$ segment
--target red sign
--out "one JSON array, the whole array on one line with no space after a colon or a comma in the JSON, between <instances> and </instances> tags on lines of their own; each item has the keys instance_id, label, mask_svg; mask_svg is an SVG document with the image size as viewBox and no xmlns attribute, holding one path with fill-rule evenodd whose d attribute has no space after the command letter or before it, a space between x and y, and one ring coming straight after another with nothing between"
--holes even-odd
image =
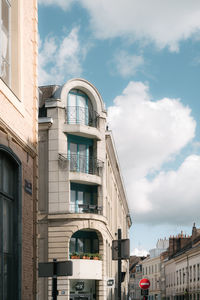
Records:
<instances>
[{"instance_id":1,"label":"red sign","mask_svg":"<svg viewBox=\"0 0 200 300\"><path fill-rule=\"evenodd\" d=\"M139 285L141 289L148 289L150 286L150 281L146 278L144 278L140 280Z\"/></svg>"}]
</instances>

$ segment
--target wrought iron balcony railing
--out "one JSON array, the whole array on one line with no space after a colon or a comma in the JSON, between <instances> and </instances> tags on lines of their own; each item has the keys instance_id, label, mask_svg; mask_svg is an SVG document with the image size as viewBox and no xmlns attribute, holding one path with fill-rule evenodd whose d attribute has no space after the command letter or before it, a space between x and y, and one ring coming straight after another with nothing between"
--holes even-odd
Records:
<instances>
[{"instance_id":1,"label":"wrought iron balcony railing","mask_svg":"<svg viewBox=\"0 0 200 300\"><path fill-rule=\"evenodd\" d=\"M91 174L100 176L100 168L101 170L103 166L103 162L93 157L88 157L84 155L81 155L77 153L78 154L70 154L70 156L68 156L68 158L70 162L70 171L74 172L78 172Z\"/></svg>"},{"instance_id":2,"label":"wrought iron balcony railing","mask_svg":"<svg viewBox=\"0 0 200 300\"><path fill-rule=\"evenodd\" d=\"M66 114L67 112L67 123L70 124L78 124L87 125L93 127L98 127L98 120L99 116L97 112L93 110L84 107L78 106L68 106L67 109Z\"/></svg>"},{"instance_id":3,"label":"wrought iron balcony railing","mask_svg":"<svg viewBox=\"0 0 200 300\"><path fill-rule=\"evenodd\" d=\"M89 213L98 214L102 214L102 206L100 206L92 204L78 204L70 203L70 213Z\"/></svg>"}]
</instances>

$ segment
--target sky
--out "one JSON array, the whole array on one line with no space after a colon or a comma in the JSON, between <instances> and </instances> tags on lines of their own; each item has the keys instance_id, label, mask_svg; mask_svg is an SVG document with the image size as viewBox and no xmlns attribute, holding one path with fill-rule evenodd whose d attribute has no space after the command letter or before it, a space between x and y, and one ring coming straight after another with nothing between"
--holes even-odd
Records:
<instances>
[{"instance_id":1,"label":"sky","mask_svg":"<svg viewBox=\"0 0 200 300\"><path fill-rule=\"evenodd\" d=\"M80 77L90 81L99 91L107 107L109 128L113 133L114 137L126 190L133 224L130 231L131 249L131 254L143 255L150 249L154 248L158 239L178 234L182 231L187 234L191 234L193 223L200 228L200 101L199 97L200 63L200 0L194 0L43 0L38 0L39 38L39 85L54 84L62 85L71 78Z\"/></svg>"}]
</instances>

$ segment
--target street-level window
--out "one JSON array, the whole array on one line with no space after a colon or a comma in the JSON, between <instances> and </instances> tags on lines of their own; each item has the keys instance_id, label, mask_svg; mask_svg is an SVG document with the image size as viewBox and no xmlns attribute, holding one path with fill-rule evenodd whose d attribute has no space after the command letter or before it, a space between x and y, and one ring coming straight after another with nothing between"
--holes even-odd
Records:
<instances>
[{"instance_id":1,"label":"street-level window","mask_svg":"<svg viewBox=\"0 0 200 300\"><path fill-rule=\"evenodd\" d=\"M8 0L0 0L0 77L4 80L6 84L10 85L10 1Z\"/></svg>"},{"instance_id":2,"label":"street-level window","mask_svg":"<svg viewBox=\"0 0 200 300\"><path fill-rule=\"evenodd\" d=\"M0 300L8 300L19 299L19 277L19 267L20 251L19 247L20 243L19 236L19 221L18 194L19 183L18 172L18 167L17 165L10 155L0 149Z\"/></svg>"}]
</instances>

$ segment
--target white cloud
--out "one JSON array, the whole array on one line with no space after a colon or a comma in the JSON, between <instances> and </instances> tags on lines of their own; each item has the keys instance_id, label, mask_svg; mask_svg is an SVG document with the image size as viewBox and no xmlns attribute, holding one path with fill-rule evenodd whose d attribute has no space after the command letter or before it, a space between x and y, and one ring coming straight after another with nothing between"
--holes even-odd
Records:
<instances>
[{"instance_id":1,"label":"white cloud","mask_svg":"<svg viewBox=\"0 0 200 300\"><path fill-rule=\"evenodd\" d=\"M82 72L81 64L81 60L84 54L84 50L80 47L80 43L78 37L78 28L73 28L69 34L61 40L53 36L47 36L44 42L40 41L39 58L39 85L50 84L60 84L65 82L68 77L75 76L79 76Z\"/></svg>"},{"instance_id":2,"label":"white cloud","mask_svg":"<svg viewBox=\"0 0 200 300\"><path fill-rule=\"evenodd\" d=\"M131 256L135 256L133 255L141 257L143 256L147 256L149 254L148 251L147 251L144 249L138 248L134 248L131 254Z\"/></svg>"},{"instance_id":3,"label":"white cloud","mask_svg":"<svg viewBox=\"0 0 200 300\"><path fill-rule=\"evenodd\" d=\"M199 219L200 203L199 199L200 195L200 187L199 183L200 173L200 156L196 155L191 155L184 160L184 161L177 171L160 172L152 181L145 179L135 181L130 187L129 192L132 196L133 201L130 202L130 207L135 216L135 221L141 222L145 222L153 224L159 223L174 224L181 224L190 225L192 221Z\"/></svg>"},{"instance_id":4,"label":"white cloud","mask_svg":"<svg viewBox=\"0 0 200 300\"><path fill-rule=\"evenodd\" d=\"M98 38L103 39L119 37L127 37L134 41L139 41L143 43L153 42L159 48L169 47L170 51L178 51L180 42L193 36L199 38L200 28L200 0L166 0L162 1L158 0L108 0L80 0L39 0L39 4L44 5L56 5L66 10L75 3L78 3L87 9L90 15L90 24L95 36Z\"/></svg>"},{"instance_id":5,"label":"white cloud","mask_svg":"<svg viewBox=\"0 0 200 300\"><path fill-rule=\"evenodd\" d=\"M75 0L38 0L38 2L39 4L47 6L52 5L56 5L60 7L65 10L67 10L70 6Z\"/></svg>"},{"instance_id":6,"label":"white cloud","mask_svg":"<svg viewBox=\"0 0 200 300\"><path fill-rule=\"evenodd\" d=\"M166 98L156 101L151 101L148 85L146 85L141 82L135 82L131 81L120 96L116 97L114 101L114 106L108 107L108 120L113 130L122 163L122 167L126 170L126 172L134 178L141 178L151 172L160 169L161 165L169 160L183 148L194 136L196 123L190 115L191 111L188 107L183 106L179 100Z\"/></svg>"},{"instance_id":7,"label":"white cloud","mask_svg":"<svg viewBox=\"0 0 200 300\"><path fill-rule=\"evenodd\" d=\"M107 0L81 0L84 7L88 9L91 19L91 26L97 38L112 38L122 36L128 36L135 40L154 42L159 48L162 48L168 46L171 51L178 51L179 43L181 41L187 39L200 30L200 0L166 0L162 1L158 0L116 0L109 0L109 4Z\"/></svg>"},{"instance_id":8,"label":"white cloud","mask_svg":"<svg viewBox=\"0 0 200 300\"><path fill-rule=\"evenodd\" d=\"M115 69L117 69L117 72L123 76L123 77L127 77L136 74L144 64L144 58L140 55L131 55L125 51L119 51L115 56L114 61Z\"/></svg>"},{"instance_id":9,"label":"white cloud","mask_svg":"<svg viewBox=\"0 0 200 300\"><path fill-rule=\"evenodd\" d=\"M197 200L200 194L200 186L198 182L200 173L200 156L191 156L187 158L177 171L166 172L160 172L163 164L174 158L193 138L195 134L196 123L191 114L191 110L181 104L180 100L165 98L156 101L152 101L149 93L148 85L141 82L130 82L121 95L114 100L114 105L108 108L108 118L110 127L113 131L126 184L131 211L134 213L134 220L137 221L154 223L171 222L189 222L189 215L191 219L190 203L194 204L192 209L194 218L200 207L200 201ZM149 174L154 175L153 180L146 179ZM160 173L156 175L155 171Z\"/></svg>"}]
</instances>

